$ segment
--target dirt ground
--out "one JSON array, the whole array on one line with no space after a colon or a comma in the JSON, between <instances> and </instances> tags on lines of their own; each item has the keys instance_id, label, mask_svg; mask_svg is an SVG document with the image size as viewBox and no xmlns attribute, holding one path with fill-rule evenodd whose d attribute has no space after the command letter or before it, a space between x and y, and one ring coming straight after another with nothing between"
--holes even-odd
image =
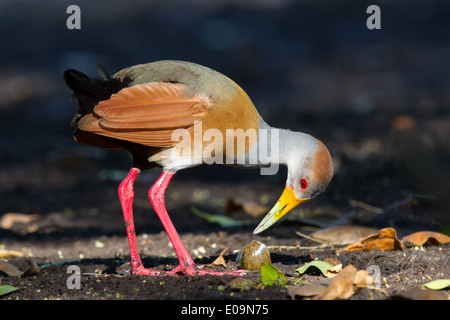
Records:
<instances>
[{"instance_id":1,"label":"dirt ground","mask_svg":"<svg viewBox=\"0 0 450 320\"><path fill-rule=\"evenodd\" d=\"M6 259L23 271L32 261L42 267L39 274L20 277L2 275L0 284L8 284L21 289L6 295L3 299L181 299L251 299L286 300L298 298L290 296L286 287L249 285L243 289L232 284L235 277L196 276L152 277L134 276L130 274L129 252L119 204L115 194L115 183L109 180L89 183L89 175L79 177L86 193L76 195L83 199L83 207L77 210L68 207L60 212L39 213L43 219L29 224L16 223L10 230L1 230L2 248L24 252L24 257ZM272 192L279 183L268 183L267 187L250 182L236 186L223 182L214 183L197 181L180 174L180 179L174 180L168 191L169 199L175 197L178 201L168 200L168 208L185 244L199 266L210 264L224 248L232 247L224 256L228 265L226 270L237 270L236 251L256 239L270 247L272 264L286 275L289 285L293 285L301 276L294 270L313 259L335 258L345 266L352 264L358 269L366 269L373 264L380 268L382 290L360 289L350 299L381 299L410 298L408 292L434 279L449 278L449 245L429 246L422 248L406 248L400 251L336 252L341 246L321 246L314 242L296 235L296 231L307 233L318 229L295 219L286 219L262 235L252 235L253 226L225 229L193 215L189 208L193 200L198 208L217 214L226 214L219 201L231 196L239 197L246 190L251 190L247 197L251 199L267 194L271 202L275 201L276 193ZM137 197L135 206L138 243L145 266L158 269L171 269L177 265L177 259L169 242L147 200L145 193L147 184L140 182L136 188L145 194ZM323 208L317 218L329 219L339 217L342 212L318 199L311 208ZM423 219L410 213L406 219L415 220L403 230L433 229L430 217ZM71 265L79 266L82 275L80 289L69 289L67 284L70 274L67 269ZM303 275L302 284L329 284L330 280L319 274ZM243 278L257 282L260 278L260 271L253 271ZM249 220L249 216L239 210L232 213L232 218ZM424 299L448 298L448 290ZM206 174L208 170L194 169L199 174ZM205 198L196 202L197 195L203 193ZM367 216L362 210L359 215ZM84 206L92 201L92 206ZM292 214L299 216L298 210ZM72 208L78 206L75 201Z\"/></svg>"},{"instance_id":2,"label":"dirt ground","mask_svg":"<svg viewBox=\"0 0 450 320\"><path fill-rule=\"evenodd\" d=\"M192 0L178 3L183 8L133 1L134 9L114 1L109 7L80 1L83 17L81 30L66 30L66 6L49 2L38 7L30 2L24 8L12 0L0 3L0 28L10 31L0 67L0 218L9 212L36 216L37 220L0 229L0 249L20 251L24 256L1 259L23 270L33 262L41 267L39 274L17 277L0 272L0 285L11 285L20 288L0 298L4 300L214 300L295 300L303 298L289 294L289 285L328 284L332 281L318 274L301 275L294 270L313 259L333 258L362 270L375 265L380 269L380 290L358 289L350 300L418 299L450 299L449 290L422 290L422 284L437 279L450 278L450 245L446 244L392 251L336 252L341 246L324 246L300 236L296 232L308 234L332 223L363 225L376 228L395 227L400 238L415 231L440 231L450 224L450 90L450 46L449 6L437 1L406 8L399 3L382 5L383 27L378 31L369 31L365 26L367 4L340 6L327 1L327 6L293 1L263 2L251 1L246 5L218 2L214 5ZM62 80L62 72L70 66L94 75L96 63L102 63L112 72L131 65L161 59L182 59L205 64L230 76L246 90L266 121L272 125L310 133L328 145L335 164L335 176L327 191L295 210L259 236L251 233L262 217L253 217L239 208L229 210L229 201L252 201L259 205L272 207L284 189L286 169L273 176L261 176L258 170L245 170L215 165L197 167L177 173L167 189L166 198L167 209L186 247L198 265L209 265L224 248L232 247L225 255L228 270L237 269L236 252L255 239L269 246L273 265L287 276L288 286L235 285L234 277L195 276L147 277L130 275L128 244L116 189L131 165L127 154L80 146L73 141L70 120L76 108ZM147 191L161 172L156 169L138 176L134 209L138 245L145 267L170 270L177 265L176 256L148 199ZM193 214L191 206L208 213L225 215L237 220L252 220L248 226L225 228ZM70 265L79 266L81 275L81 289L69 289ZM260 278L259 271L252 271L243 278L257 282ZM398 206L398 202L411 196L415 199L404 206ZM381 209L362 208L355 201Z\"/></svg>"}]
</instances>

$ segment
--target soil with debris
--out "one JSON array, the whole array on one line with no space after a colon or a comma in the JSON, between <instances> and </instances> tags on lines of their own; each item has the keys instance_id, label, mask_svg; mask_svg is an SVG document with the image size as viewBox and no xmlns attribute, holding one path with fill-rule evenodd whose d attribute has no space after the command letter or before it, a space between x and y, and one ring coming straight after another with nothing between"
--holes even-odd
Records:
<instances>
[{"instance_id":1,"label":"soil with debris","mask_svg":"<svg viewBox=\"0 0 450 320\"><path fill-rule=\"evenodd\" d=\"M33 262L40 267L39 273L17 276L0 271L0 284L20 288L0 297L5 300L92 299L296 300L310 298L293 294L290 287L314 284L329 285L331 280L318 273L301 275L295 270L311 260L333 258L345 266L352 265L362 271L374 265L379 271L379 287L357 289L350 299L450 299L449 289L434 291L423 288L423 284L433 280L450 278L450 244L429 245L393 251L336 252L344 245L324 245L302 236L332 225L362 225L375 228L394 227L400 238L413 232L427 230L440 232L450 225L450 169L450 97L449 58L448 36L450 29L449 6L437 0L406 8L394 3L380 5L384 18L381 31L368 30L365 24L367 5L344 1L347 6L328 1L327 5L292 1L250 1L246 4L192 1L179 1L180 8L154 3L113 1L108 7L79 0L83 17L81 30L67 30L65 5L50 2L43 4L29 3L25 11L16 1L4 1L0 13L0 27L10 29L7 48L0 53L0 222L0 251L17 251L14 256L0 258L23 271ZM260 271L252 271L240 278L229 276L167 276L145 277L131 275L128 246L117 190L130 165L127 154L81 146L72 141L71 118L76 109L62 80L62 72L67 68L77 68L93 76L97 63L102 63L111 73L126 66L161 59L178 59L198 62L227 74L246 90L266 121L272 125L310 133L328 145L335 164L335 177L326 192L298 208L262 234L253 235L252 231L262 218L261 209L274 205L284 188L286 169L273 176L261 176L258 170L245 170L215 165L197 167L177 173L167 189L166 200L167 209L186 247L198 265L207 268L225 248L232 247L224 254L227 267L215 266L217 270L237 270L236 252L256 239L269 247L272 262L288 279L286 286L260 284ZM149 202L147 191L161 172L156 169L140 175L136 183L134 209L138 245L145 267L172 270L178 262L167 236ZM192 206L201 211L251 223L226 228L194 214ZM80 288L71 288L71 265L80 267ZM239 203L251 203L253 209L245 210ZM15 220L21 214L31 219Z\"/></svg>"}]
</instances>

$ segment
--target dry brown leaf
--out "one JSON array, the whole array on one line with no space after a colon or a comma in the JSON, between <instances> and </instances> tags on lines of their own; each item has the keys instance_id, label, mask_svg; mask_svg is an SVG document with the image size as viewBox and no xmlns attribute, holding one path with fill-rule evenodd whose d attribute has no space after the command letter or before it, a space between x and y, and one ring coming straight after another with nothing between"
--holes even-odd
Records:
<instances>
[{"instance_id":1,"label":"dry brown leaf","mask_svg":"<svg viewBox=\"0 0 450 320\"><path fill-rule=\"evenodd\" d=\"M34 262L31 263L24 271L20 271L17 267L9 263L4 261L0 261L0 270L10 276L24 276L29 275L36 274L40 272L40 267Z\"/></svg>"},{"instance_id":2,"label":"dry brown leaf","mask_svg":"<svg viewBox=\"0 0 450 320\"><path fill-rule=\"evenodd\" d=\"M352 265L348 265L339 273L333 278L329 286L317 294L313 299L320 300L349 299L354 293L356 289L368 287L369 284L375 283L374 279L370 276L366 270L358 270Z\"/></svg>"},{"instance_id":3,"label":"dry brown leaf","mask_svg":"<svg viewBox=\"0 0 450 320\"><path fill-rule=\"evenodd\" d=\"M252 201L236 199L228 199L227 203L226 204L226 212L230 212L238 210L242 210L249 215L253 217L259 217L264 215L268 213L271 208L266 206L260 205L259 203Z\"/></svg>"},{"instance_id":4,"label":"dry brown leaf","mask_svg":"<svg viewBox=\"0 0 450 320\"><path fill-rule=\"evenodd\" d=\"M429 243L434 245L441 244L449 243L450 241L450 237L444 234L436 232L428 231L421 231L409 235L402 238L402 242L408 242L412 244L413 245L422 245L428 242Z\"/></svg>"},{"instance_id":5,"label":"dry brown leaf","mask_svg":"<svg viewBox=\"0 0 450 320\"><path fill-rule=\"evenodd\" d=\"M334 267L326 271L326 277L329 278L333 278L339 274L342 270L342 264L337 264L339 265L332 266Z\"/></svg>"},{"instance_id":6,"label":"dry brown leaf","mask_svg":"<svg viewBox=\"0 0 450 320\"><path fill-rule=\"evenodd\" d=\"M366 270L360 270L356 272L354 279L353 284L355 287L356 288L363 288L368 287L369 284L373 284L376 282L375 281Z\"/></svg>"},{"instance_id":7,"label":"dry brown leaf","mask_svg":"<svg viewBox=\"0 0 450 320\"><path fill-rule=\"evenodd\" d=\"M299 297L310 297L318 295L320 292L326 288L325 286L317 284L304 284L299 286L295 285L291 285L287 286L286 285L287 293L292 299L294 299L298 296Z\"/></svg>"},{"instance_id":8,"label":"dry brown leaf","mask_svg":"<svg viewBox=\"0 0 450 320\"><path fill-rule=\"evenodd\" d=\"M10 276L20 276L24 273L21 271L15 266L9 263L4 261L0 261L0 270Z\"/></svg>"},{"instance_id":9,"label":"dry brown leaf","mask_svg":"<svg viewBox=\"0 0 450 320\"><path fill-rule=\"evenodd\" d=\"M24 256L24 253L20 251L10 250L0 249L0 258L18 257L20 257Z\"/></svg>"},{"instance_id":10,"label":"dry brown leaf","mask_svg":"<svg viewBox=\"0 0 450 320\"><path fill-rule=\"evenodd\" d=\"M372 250L372 249L383 250L394 250L403 249L403 245L401 241L397 238L395 229L391 228L385 228L380 230L377 234L370 235L363 239L358 242L352 243L343 248L340 249L336 252L349 251Z\"/></svg>"},{"instance_id":11,"label":"dry brown leaf","mask_svg":"<svg viewBox=\"0 0 450 320\"><path fill-rule=\"evenodd\" d=\"M315 232L310 235L317 239L324 241L328 243L337 244L347 244L359 241L361 239L377 232L379 230L363 226L341 225L343 226L336 226L323 229Z\"/></svg>"},{"instance_id":12,"label":"dry brown leaf","mask_svg":"<svg viewBox=\"0 0 450 320\"><path fill-rule=\"evenodd\" d=\"M4 229L10 229L14 224L18 222L27 224L34 221L41 219L40 215L36 214L30 214L32 215L27 214L17 213L6 213L1 217L0 222L0 226Z\"/></svg>"},{"instance_id":13,"label":"dry brown leaf","mask_svg":"<svg viewBox=\"0 0 450 320\"><path fill-rule=\"evenodd\" d=\"M248 214L253 217L258 217L262 216L266 214L270 211L271 208L267 206L263 206L255 202L249 201L247 201L242 203L243 210Z\"/></svg>"},{"instance_id":14,"label":"dry brown leaf","mask_svg":"<svg viewBox=\"0 0 450 320\"><path fill-rule=\"evenodd\" d=\"M224 258L223 257L224 253L232 248L230 247L232 246L225 248L219 255L210 265L210 267L221 266L226 267L226 263Z\"/></svg>"},{"instance_id":15,"label":"dry brown leaf","mask_svg":"<svg viewBox=\"0 0 450 320\"><path fill-rule=\"evenodd\" d=\"M319 300L349 299L353 295L354 291L353 283L355 275L357 271L353 265L347 265L337 276L333 278L331 284L314 297L314 299Z\"/></svg>"}]
</instances>

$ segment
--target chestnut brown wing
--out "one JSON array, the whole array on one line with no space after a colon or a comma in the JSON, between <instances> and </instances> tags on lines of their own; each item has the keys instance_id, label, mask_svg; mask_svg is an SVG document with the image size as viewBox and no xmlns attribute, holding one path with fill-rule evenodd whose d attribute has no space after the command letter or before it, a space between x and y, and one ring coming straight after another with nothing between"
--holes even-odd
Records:
<instances>
[{"instance_id":1,"label":"chestnut brown wing","mask_svg":"<svg viewBox=\"0 0 450 320\"><path fill-rule=\"evenodd\" d=\"M188 87L180 83L157 82L151 82L122 89L107 100L101 101L94 109L93 113L84 116L77 125L80 130L94 133L99 135L132 142L154 147L168 147L174 144L171 138L173 131L180 128L190 128L196 120L201 120L206 114L212 102L209 98L199 93L192 93Z\"/></svg>"}]
</instances>

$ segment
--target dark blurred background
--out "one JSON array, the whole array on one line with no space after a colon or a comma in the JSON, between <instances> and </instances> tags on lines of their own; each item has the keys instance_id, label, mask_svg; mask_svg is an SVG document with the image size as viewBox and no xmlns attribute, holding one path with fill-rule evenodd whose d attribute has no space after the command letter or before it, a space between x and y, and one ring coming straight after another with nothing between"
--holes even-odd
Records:
<instances>
[{"instance_id":1,"label":"dark blurred background","mask_svg":"<svg viewBox=\"0 0 450 320\"><path fill-rule=\"evenodd\" d=\"M77 107L63 81L62 74L65 69L74 68L94 77L99 63L112 74L128 66L164 59L188 60L210 67L229 76L246 90L263 117L270 125L308 132L325 142L332 153L336 168L336 175L327 192L311 205L325 204L346 211L352 198L381 208L412 193L424 203L421 213L448 225L450 206L450 4L448 0L406 1L266 0L112 1L64 1L0 0L0 215L7 212L42 213L94 207L104 197L116 201L117 178L112 173L128 170L129 162L126 154L79 146L72 139L71 119ZM205 185L223 183L230 187L261 185L276 202L285 180L284 170L276 176L260 177L258 171L203 166L179 173L178 184L203 181ZM81 30L68 30L66 8L73 3L81 8ZM373 3L381 8L381 30L368 30L366 8ZM144 181L148 188L157 174L149 173Z\"/></svg>"}]
</instances>

